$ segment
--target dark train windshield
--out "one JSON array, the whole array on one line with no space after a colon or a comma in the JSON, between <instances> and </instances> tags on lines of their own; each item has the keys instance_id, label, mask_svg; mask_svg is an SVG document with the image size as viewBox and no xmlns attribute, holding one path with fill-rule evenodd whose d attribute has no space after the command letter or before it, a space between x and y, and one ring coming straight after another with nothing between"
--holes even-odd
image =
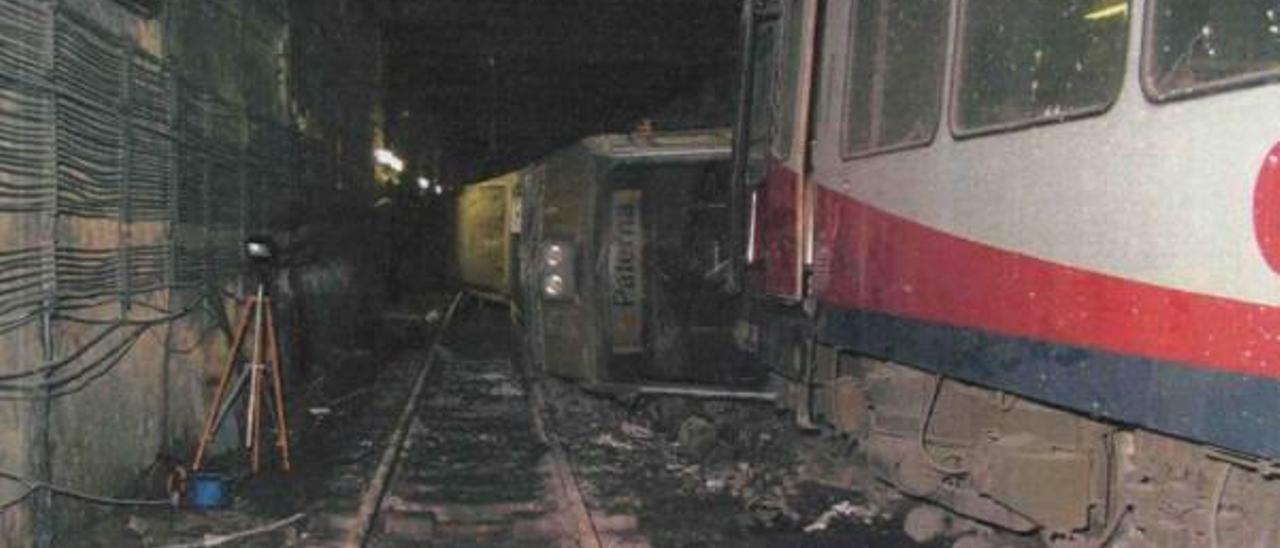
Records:
<instances>
[{"instance_id":1,"label":"dark train windshield","mask_svg":"<svg viewBox=\"0 0 1280 548\"><path fill-rule=\"evenodd\" d=\"M1150 16L1151 30L1145 51L1144 82L1147 92L1157 99L1170 98L1227 86L1280 77L1280 0L1157 0Z\"/></svg>"}]
</instances>

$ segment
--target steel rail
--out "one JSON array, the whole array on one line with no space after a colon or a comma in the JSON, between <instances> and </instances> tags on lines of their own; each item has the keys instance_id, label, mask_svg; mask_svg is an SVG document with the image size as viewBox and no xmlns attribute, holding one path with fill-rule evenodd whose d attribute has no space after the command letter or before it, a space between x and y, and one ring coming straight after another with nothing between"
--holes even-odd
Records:
<instances>
[{"instance_id":1,"label":"steel rail","mask_svg":"<svg viewBox=\"0 0 1280 548\"><path fill-rule=\"evenodd\" d=\"M439 329L435 333L426 361L419 370L412 389L404 407L398 418L372 478L364 493L353 525L343 546L347 548L361 548L365 546L381 505L390 479L399 460L408 431L419 406L429 378L435 370L443 337L449 328L457 309L464 298L466 292L458 292L453 298Z\"/></svg>"},{"instance_id":2,"label":"steel rail","mask_svg":"<svg viewBox=\"0 0 1280 548\"><path fill-rule=\"evenodd\" d=\"M570 506L569 511L573 514L578 544L580 548L601 548L605 546L585 501L580 482L574 473L572 463L568 454L559 439L549 434L547 424L546 400L537 378L531 378L526 380L529 387L535 428L540 439L548 446L551 456L551 470L561 494L567 498Z\"/></svg>"}]
</instances>

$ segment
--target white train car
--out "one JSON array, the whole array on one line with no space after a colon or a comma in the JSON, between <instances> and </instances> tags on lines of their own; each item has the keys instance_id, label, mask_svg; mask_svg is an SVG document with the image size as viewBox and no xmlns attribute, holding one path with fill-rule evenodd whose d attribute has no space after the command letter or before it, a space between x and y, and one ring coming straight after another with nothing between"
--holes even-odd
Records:
<instances>
[{"instance_id":1,"label":"white train car","mask_svg":"<svg viewBox=\"0 0 1280 548\"><path fill-rule=\"evenodd\" d=\"M746 172L753 208L748 272L756 295L751 344L789 383L790 402L803 426L824 424L856 440L882 479L979 519L1060 542L1124 543L1128 546L1280 546L1280 485L1273 481L1280 452L1280 83L1280 4L1272 0L784 0L750 4L752 102Z\"/></svg>"}]
</instances>

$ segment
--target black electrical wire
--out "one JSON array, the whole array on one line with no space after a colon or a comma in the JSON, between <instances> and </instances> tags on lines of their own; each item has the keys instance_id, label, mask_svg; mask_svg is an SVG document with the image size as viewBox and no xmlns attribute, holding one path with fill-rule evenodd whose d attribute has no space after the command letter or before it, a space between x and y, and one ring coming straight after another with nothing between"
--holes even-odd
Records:
<instances>
[{"instance_id":1,"label":"black electrical wire","mask_svg":"<svg viewBox=\"0 0 1280 548\"><path fill-rule=\"evenodd\" d=\"M53 389L46 397L57 398L80 392L111 371L118 365L142 336L154 326L166 324L185 316L194 311L202 300L197 300L180 310L161 317L138 320L128 320L127 324L141 326L136 330L129 334L121 343L105 352L96 360L74 372L60 376L56 379L44 381L38 389Z\"/></svg>"},{"instance_id":2,"label":"black electrical wire","mask_svg":"<svg viewBox=\"0 0 1280 548\"><path fill-rule=\"evenodd\" d=\"M0 390L29 390L44 387L55 381L44 380L40 382L23 385L5 384L18 380L53 374L72 363L111 335L128 326L137 326L138 328L132 336L141 336L141 332L153 326L171 321L186 315L198 305L199 299L178 311L153 318L127 320L114 320L85 343L80 345L61 358L49 361L37 366L18 371L0 374ZM95 324L97 320L72 316L65 314L58 314L55 319L86 324Z\"/></svg>"},{"instance_id":3,"label":"black electrical wire","mask_svg":"<svg viewBox=\"0 0 1280 548\"><path fill-rule=\"evenodd\" d=\"M114 369L125 357L142 336L152 327L167 323L189 313L195 307L191 307L183 311L161 318L128 321L127 325L139 326L93 360L71 372L57 370L56 376L43 379L39 381L20 384L9 382L0 384L0 392L16 392L20 394L0 396L4 400L50 398L64 397L81 391ZM93 344L79 348L87 351ZM114 333L118 328L109 330Z\"/></svg>"},{"instance_id":4,"label":"black electrical wire","mask_svg":"<svg viewBox=\"0 0 1280 548\"><path fill-rule=\"evenodd\" d=\"M42 296L29 297L25 300L17 300L7 303L3 309L5 315L18 311L24 311L27 312L21 316L24 317L34 314L40 314L49 310L48 301Z\"/></svg>"},{"instance_id":5,"label":"black electrical wire","mask_svg":"<svg viewBox=\"0 0 1280 548\"><path fill-rule=\"evenodd\" d=\"M91 494L81 491L26 477L4 469L0 469L0 477L26 486L28 491L22 495L22 499L39 490L47 490L52 493L94 503L110 505L135 506L167 506L172 505L173 501L166 499L124 499ZM4 509L17 503L15 502L7 502L0 509Z\"/></svg>"},{"instance_id":6,"label":"black electrical wire","mask_svg":"<svg viewBox=\"0 0 1280 548\"><path fill-rule=\"evenodd\" d=\"M65 386L103 369L109 370L119 363L141 336L147 328L138 328L89 362L76 370L58 377L51 377L38 382L22 383L11 383L0 385L0 401L25 401L59 397L59 390ZM93 375L94 380L101 375Z\"/></svg>"},{"instance_id":7,"label":"black electrical wire","mask_svg":"<svg viewBox=\"0 0 1280 548\"><path fill-rule=\"evenodd\" d=\"M45 362L40 365L17 371L4 373L0 373L0 390L5 390L5 382L45 375L54 372L72 362L89 351L92 347L120 329L122 325L117 322L99 332L85 343L79 346L61 358Z\"/></svg>"},{"instance_id":8,"label":"black electrical wire","mask_svg":"<svg viewBox=\"0 0 1280 548\"><path fill-rule=\"evenodd\" d=\"M66 377L60 378L46 386L51 391L41 396L53 399L60 398L78 393L82 391L112 371L125 358L147 330L147 328L140 328L136 333L127 338L125 343L112 349L97 360Z\"/></svg>"},{"instance_id":9,"label":"black electrical wire","mask_svg":"<svg viewBox=\"0 0 1280 548\"><path fill-rule=\"evenodd\" d=\"M28 326L40 320L43 316L37 312L14 319L0 322L0 335L6 334Z\"/></svg>"},{"instance_id":10,"label":"black electrical wire","mask_svg":"<svg viewBox=\"0 0 1280 548\"><path fill-rule=\"evenodd\" d=\"M11 499L0 504L0 514L23 502L38 490L37 488L29 486L25 486L23 493Z\"/></svg>"}]
</instances>

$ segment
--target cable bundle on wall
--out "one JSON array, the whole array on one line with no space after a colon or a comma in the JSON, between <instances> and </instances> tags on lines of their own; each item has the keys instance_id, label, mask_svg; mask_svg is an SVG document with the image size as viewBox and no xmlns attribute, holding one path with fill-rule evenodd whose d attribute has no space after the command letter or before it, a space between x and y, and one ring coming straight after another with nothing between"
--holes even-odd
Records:
<instances>
[{"instance_id":1,"label":"cable bundle on wall","mask_svg":"<svg viewBox=\"0 0 1280 548\"><path fill-rule=\"evenodd\" d=\"M40 319L40 315L46 311L45 289L51 281L52 266L45 249L38 247L0 251L0 284L0 334L4 334Z\"/></svg>"},{"instance_id":2,"label":"cable bundle on wall","mask_svg":"<svg viewBox=\"0 0 1280 548\"><path fill-rule=\"evenodd\" d=\"M53 79L57 90L58 214L85 217L112 217L119 215L122 196L124 127L121 114L125 60L121 40L90 24L71 10L58 10L55 25L56 31Z\"/></svg>"},{"instance_id":3,"label":"cable bundle on wall","mask_svg":"<svg viewBox=\"0 0 1280 548\"><path fill-rule=\"evenodd\" d=\"M0 4L0 39L6 47L0 48L0 66L5 69L0 78L23 80L29 85L41 86L45 84L44 77L50 65L51 17L49 4L30 0L7 0Z\"/></svg>"},{"instance_id":4,"label":"cable bundle on wall","mask_svg":"<svg viewBox=\"0 0 1280 548\"><path fill-rule=\"evenodd\" d=\"M19 231L24 224L34 233L42 220L53 208L54 188L50 181L54 163L54 105L48 75L52 66L52 16L48 4L24 0L7 0L0 3L0 141L6 144L0 148L0 216L4 216L9 231ZM33 324L48 312L47 289L52 281L51 249L31 237L0 251L0 336Z\"/></svg>"},{"instance_id":5,"label":"cable bundle on wall","mask_svg":"<svg viewBox=\"0 0 1280 548\"><path fill-rule=\"evenodd\" d=\"M206 256L208 215L208 164L207 149L208 99L205 89L182 77L177 77L176 102L177 107L175 127L178 147L177 165L176 214L173 234L174 244L174 281L178 286L188 287L206 282Z\"/></svg>"},{"instance_id":6,"label":"cable bundle on wall","mask_svg":"<svg viewBox=\"0 0 1280 548\"><path fill-rule=\"evenodd\" d=\"M171 107L171 80L161 60L144 52L135 50L130 57L127 110L130 122L128 129L128 153L126 157L127 187L125 215L124 222L147 221L154 222L171 220L173 215L174 153Z\"/></svg>"},{"instance_id":7,"label":"cable bundle on wall","mask_svg":"<svg viewBox=\"0 0 1280 548\"><path fill-rule=\"evenodd\" d=\"M239 229L244 202L242 194L244 159L244 117L242 108L224 99L216 98L209 101L209 131L206 142L210 164L208 187L208 204L210 208L209 225L215 229L224 230Z\"/></svg>"},{"instance_id":8,"label":"cable bundle on wall","mask_svg":"<svg viewBox=\"0 0 1280 548\"><path fill-rule=\"evenodd\" d=\"M51 64L52 17L47 5L28 1L9 0L0 4L0 141L7 144L0 148L0 213L40 213L53 205L53 188L48 182L48 173L52 165L53 135L53 107L47 77Z\"/></svg>"},{"instance_id":9,"label":"cable bundle on wall","mask_svg":"<svg viewBox=\"0 0 1280 548\"><path fill-rule=\"evenodd\" d=\"M29 0L0 0L0 141L17 144L0 150L0 222L17 221L30 229L16 235L28 243L0 252L0 335L39 321L105 326L103 331L49 362L0 375L0 390L53 390L55 396L82 388L124 357L145 328L179 317L244 271L240 245L247 232L272 229L272 221L298 202L293 130L284 124L277 54L281 54L284 16L273 2L201 2L174 8L187 41L173 44L165 60L137 49L132 36L120 35L67 5ZM143 296L174 288L198 290L198 296L180 311L166 311ZM115 320L91 309L122 303ZM331 167L322 145L315 145L317 166ZM154 317L138 319L148 309Z\"/></svg>"},{"instance_id":10,"label":"cable bundle on wall","mask_svg":"<svg viewBox=\"0 0 1280 548\"><path fill-rule=\"evenodd\" d=\"M230 283L245 272L240 243L249 231L269 231L309 200L303 184L332 178L336 171L332 144L312 138L301 148L301 135L288 125L283 84L286 16L279 0L211 0L165 3L158 26L141 22L114 5L155 4L149 0L116 0L112 2L57 2L45 0L0 0L0 151L0 336L6 362L0 365L0 400L36 400L36 437L50 433L48 400L80 393L130 359L130 352L151 327L166 325L205 305L218 309ZM87 401L94 405L136 379L124 377ZM15 500L0 501L3 512L49 484L33 483ZM162 43L163 59L139 49ZM47 481L49 469L31 471Z\"/></svg>"},{"instance_id":11,"label":"cable bundle on wall","mask_svg":"<svg viewBox=\"0 0 1280 548\"><path fill-rule=\"evenodd\" d=\"M55 260L57 299L63 308L87 308L119 301L121 294L121 286L120 279L123 273L120 267L120 253L115 249L98 249L61 247L56 250Z\"/></svg>"},{"instance_id":12,"label":"cable bundle on wall","mask_svg":"<svg viewBox=\"0 0 1280 548\"><path fill-rule=\"evenodd\" d=\"M53 203L53 188L42 180L46 175L50 162L53 137L51 120L53 115L51 105L42 92L23 91L22 84L8 86L17 82L0 82L0 140L5 142L6 146L0 149L0 213L39 213L47 210Z\"/></svg>"},{"instance_id":13,"label":"cable bundle on wall","mask_svg":"<svg viewBox=\"0 0 1280 548\"><path fill-rule=\"evenodd\" d=\"M128 281L130 296L162 290L166 288L170 247L163 245L136 245L125 248Z\"/></svg>"},{"instance_id":14,"label":"cable bundle on wall","mask_svg":"<svg viewBox=\"0 0 1280 548\"><path fill-rule=\"evenodd\" d=\"M209 213L209 238L207 250L211 274L215 281L222 280L238 272L240 261L239 245L248 234L246 224L249 199L245 191L245 177L247 169L245 158L244 110L241 106L226 100L214 98L209 103L210 122L208 140L209 173L207 201Z\"/></svg>"},{"instance_id":15,"label":"cable bundle on wall","mask_svg":"<svg viewBox=\"0 0 1280 548\"><path fill-rule=\"evenodd\" d=\"M28 399L36 397L60 397L80 391L93 381L110 372L149 329L186 316L202 304L204 299L198 299L178 310L136 319L101 320L76 316L69 312L59 313L56 318L62 321L100 327L84 343L65 351L61 357L36 364L19 370L0 373L0 399Z\"/></svg>"}]
</instances>

